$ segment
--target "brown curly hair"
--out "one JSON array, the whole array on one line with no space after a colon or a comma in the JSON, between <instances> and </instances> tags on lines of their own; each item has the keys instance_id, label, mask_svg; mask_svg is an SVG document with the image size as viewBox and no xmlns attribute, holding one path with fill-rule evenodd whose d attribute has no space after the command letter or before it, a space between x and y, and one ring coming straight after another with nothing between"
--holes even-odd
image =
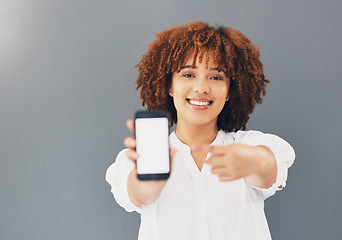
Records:
<instances>
[{"instance_id":1,"label":"brown curly hair","mask_svg":"<svg viewBox=\"0 0 342 240\"><path fill-rule=\"evenodd\" d=\"M168 95L172 80L172 75L175 71L179 72L184 65L188 52L194 52L193 63L193 68L197 58L202 63L204 55L206 56L205 63L208 68L209 56L208 52L212 52L214 57L214 64L222 71L230 78L229 101L225 103L224 107L218 117L217 122L218 130L230 131L245 130L250 114L252 113L256 103L262 104L262 98L266 93L265 86L270 81L265 78L259 50L250 40L239 31L223 26L213 27L204 22L192 22L185 25L173 26L161 32L156 34L156 39L146 47L149 49L136 66L140 72L136 81L137 89L141 88L140 97L142 100L142 106L147 105L148 110L156 110L165 109L171 114L171 120L170 124L177 123L177 113L173 102L173 98Z\"/></svg>"}]
</instances>

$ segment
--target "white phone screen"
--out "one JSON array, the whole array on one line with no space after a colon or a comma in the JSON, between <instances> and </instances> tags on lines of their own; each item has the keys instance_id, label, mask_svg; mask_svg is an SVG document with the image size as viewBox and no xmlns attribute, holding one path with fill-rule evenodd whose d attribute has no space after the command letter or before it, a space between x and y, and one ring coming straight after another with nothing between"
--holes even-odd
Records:
<instances>
[{"instance_id":1,"label":"white phone screen","mask_svg":"<svg viewBox=\"0 0 342 240\"><path fill-rule=\"evenodd\" d=\"M168 173L170 172L169 155L168 130L168 118L137 118L135 121L135 129L136 139L137 145L136 150L139 156L137 160L137 168L138 174L153 174Z\"/></svg>"}]
</instances>

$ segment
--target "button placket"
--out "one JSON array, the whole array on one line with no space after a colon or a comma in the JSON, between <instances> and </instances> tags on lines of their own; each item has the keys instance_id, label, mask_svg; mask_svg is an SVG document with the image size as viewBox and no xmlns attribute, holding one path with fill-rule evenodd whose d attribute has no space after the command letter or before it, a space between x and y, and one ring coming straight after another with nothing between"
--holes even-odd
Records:
<instances>
[{"instance_id":1,"label":"button placket","mask_svg":"<svg viewBox=\"0 0 342 240\"><path fill-rule=\"evenodd\" d=\"M206 185L204 176L202 174L197 178L196 185L196 198L197 212L198 216L197 221L199 235L199 239L204 240L209 240L209 235L207 223L207 218L206 214L207 210L206 203Z\"/></svg>"}]
</instances>

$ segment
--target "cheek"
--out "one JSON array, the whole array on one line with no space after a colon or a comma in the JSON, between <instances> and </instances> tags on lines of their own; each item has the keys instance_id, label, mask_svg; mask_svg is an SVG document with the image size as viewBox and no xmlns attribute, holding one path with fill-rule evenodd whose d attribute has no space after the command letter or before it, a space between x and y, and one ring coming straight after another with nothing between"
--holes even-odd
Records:
<instances>
[{"instance_id":1,"label":"cheek","mask_svg":"<svg viewBox=\"0 0 342 240\"><path fill-rule=\"evenodd\" d=\"M185 96L186 95L186 91L187 87L183 84L184 85L180 84L175 84L173 88L173 91L174 97L181 98Z\"/></svg>"},{"instance_id":2,"label":"cheek","mask_svg":"<svg viewBox=\"0 0 342 240\"><path fill-rule=\"evenodd\" d=\"M175 107L177 107L183 98L183 94L182 93L181 88L177 87L179 86L174 86L172 90L174 105L175 103Z\"/></svg>"},{"instance_id":3,"label":"cheek","mask_svg":"<svg viewBox=\"0 0 342 240\"><path fill-rule=\"evenodd\" d=\"M228 94L228 90L229 90L227 86L226 85L221 87L220 88L217 92L218 94L225 98L226 98Z\"/></svg>"}]
</instances>

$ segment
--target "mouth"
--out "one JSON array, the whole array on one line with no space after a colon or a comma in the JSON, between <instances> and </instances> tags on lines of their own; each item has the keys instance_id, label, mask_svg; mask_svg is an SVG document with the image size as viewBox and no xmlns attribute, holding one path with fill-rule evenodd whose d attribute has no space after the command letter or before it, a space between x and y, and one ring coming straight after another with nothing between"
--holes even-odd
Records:
<instances>
[{"instance_id":1,"label":"mouth","mask_svg":"<svg viewBox=\"0 0 342 240\"><path fill-rule=\"evenodd\" d=\"M209 106L214 102L206 99L191 99L187 98L186 100L191 106L205 108L209 107Z\"/></svg>"}]
</instances>

